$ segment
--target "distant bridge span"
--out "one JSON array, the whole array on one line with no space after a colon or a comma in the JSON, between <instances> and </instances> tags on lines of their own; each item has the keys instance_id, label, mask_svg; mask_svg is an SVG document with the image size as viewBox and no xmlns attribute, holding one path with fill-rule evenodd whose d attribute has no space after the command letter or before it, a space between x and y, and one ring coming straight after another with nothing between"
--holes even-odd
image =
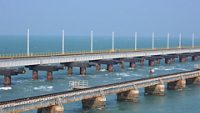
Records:
<instances>
[{"instance_id":1,"label":"distant bridge span","mask_svg":"<svg viewBox=\"0 0 200 113\"><path fill-rule=\"evenodd\" d=\"M0 68L5 67L13 67L22 66L37 65L48 64L61 63L72 62L87 61L100 60L104 59L123 58L141 57L144 56L160 55L177 54L192 53L196 53L200 52L200 48L173 48L169 49L163 49L145 50L136 51L132 50L116 50L112 52L113 51L94 52L90 53L90 52L83 53L69 54L59 54L43 55L39 55L21 56L15 56L5 57L0 58Z\"/></svg>"}]
</instances>

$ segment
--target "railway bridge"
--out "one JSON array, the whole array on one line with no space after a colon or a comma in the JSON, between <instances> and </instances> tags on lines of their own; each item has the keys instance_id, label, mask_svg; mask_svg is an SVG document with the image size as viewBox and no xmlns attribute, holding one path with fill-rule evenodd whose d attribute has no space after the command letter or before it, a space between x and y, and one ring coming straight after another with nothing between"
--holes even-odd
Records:
<instances>
[{"instance_id":1,"label":"railway bridge","mask_svg":"<svg viewBox=\"0 0 200 113\"><path fill-rule=\"evenodd\" d=\"M67 53L45 54L37 54L25 55L5 56L1 55L0 58L0 75L4 75L4 79L3 83L6 87L7 86L11 84L11 76L19 74L24 74L26 70L22 68L27 68L32 71L32 78L33 80L37 80L39 75L38 76L38 71L46 71L47 73L47 80L52 80L53 78L53 73L54 71L58 71L66 68L67 66L67 72L70 77L73 73L73 67L79 67L80 69L80 75L86 75L86 69L93 66L96 66L96 70L99 71L101 67L101 65L107 65L107 70L110 72L114 71L113 70L113 65L119 64L121 68L124 68L124 62L128 62L130 63L130 67L134 69L135 67L135 63L138 62L142 65L144 65L144 61L147 60L149 66L153 66L160 63L160 60L164 59L166 64L168 64L172 63L175 59L175 58L179 58L179 61L182 62L188 61L189 58L193 61L200 59L200 48L198 47L192 47L186 48L183 47L179 48L160 49L140 50L122 50L104 51L100 51L102 52L97 51L78 53ZM13 67L15 71L13 72Z\"/></svg>"},{"instance_id":2,"label":"railway bridge","mask_svg":"<svg viewBox=\"0 0 200 113\"><path fill-rule=\"evenodd\" d=\"M117 99L118 101L122 101L126 100L127 101L138 102L139 98L139 90L137 89L144 88L144 94L146 95L150 95L163 96L165 91L165 87L170 90L182 90L185 88L186 84L200 84L200 69L195 70L165 75L156 76L156 77L145 78L134 80L124 82L105 85L99 86L80 89L73 90L38 96L32 97L28 97L19 99L0 102L0 112L3 113L17 113L35 109L37 109L37 113L63 113L64 111L63 104L65 104L77 101L82 101L82 106L84 109L97 108L101 108L105 106L106 99L106 95L112 94L116 94L117 95Z\"/></svg>"}]
</instances>

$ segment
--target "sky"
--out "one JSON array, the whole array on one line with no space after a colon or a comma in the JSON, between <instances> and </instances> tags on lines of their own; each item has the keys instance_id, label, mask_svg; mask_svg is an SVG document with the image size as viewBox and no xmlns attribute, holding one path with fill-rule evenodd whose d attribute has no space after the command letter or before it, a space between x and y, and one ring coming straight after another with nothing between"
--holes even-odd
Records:
<instances>
[{"instance_id":1,"label":"sky","mask_svg":"<svg viewBox=\"0 0 200 113\"><path fill-rule=\"evenodd\" d=\"M28 27L31 35L60 35L63 28L68 36L69 35L81 36L90 34L90 31L93 30L95 35L111 35L111 32L114 31L116 35L123 36L128 35L132 35L136 31L142 35L151 35L152 31L159 35L165 34L168 32L175 34L179 34L180 32L184 35L190 35L193 31L198 35L200 28L200 0L0 0L0 35L25 35Z\"/></svg>"}]
</instances>

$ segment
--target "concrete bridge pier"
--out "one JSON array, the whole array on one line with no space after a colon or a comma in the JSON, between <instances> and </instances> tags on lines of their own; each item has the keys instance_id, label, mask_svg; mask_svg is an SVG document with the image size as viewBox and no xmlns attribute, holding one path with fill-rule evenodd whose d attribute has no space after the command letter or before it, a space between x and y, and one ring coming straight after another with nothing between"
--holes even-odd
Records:
<instances>
[{"instance_id":1,"label":"concrete bridge pier","mask_svg":"<svg viewBox=\"0 0 200 113\"><path fill-rule=\"evenodd\" d=\"M61 106L57 105L53 105L53 106L42 108L38 109L37 112L38 113L64 113L64 108Z\"/></svg>"},{"instance_id":2,"label":"concrete bridge pier","mask_svg":"<svg viewBox=\"0 0 200 113\"><path fill-rule=\"evenodd\" d=\"M117 93L117 100L120 101L127 101L138 102L139 100L139 90L137 89L133 89L128 91Z\"/></svg>"},{"instance_id":3,"label":"concrete bridge pier","mask_svg":"<svg viewBox=\"0 0 200 113\"><path fill-rule=\"evenodd\" d=\"M140 65L143 66L144 66L144 59L141 59L140 61Z\"/></svg>"},{"instance_id":4,"label":"concrete bridge pier","mask_svg":"<svg viewBox=\"0 0 200 113\"><path fill-rule=\"evenodd\" d=\"M145 95L149 95L162 96L164 95L165 88L164 84L156 84L158 85L149 86L144 88L145 92Z\"/></svg>"},{"instance_id":5,"label":"concrete bridge pier","mask_svg":"<svg viewBox=\"0 0 200 113\"><path fill-rule=\"evenodd\" d=\"M124 69L125 68L124 63L124 61L121 61L119 64L121 69Z\"/></svg>"},{"instance_id":6,"label":"concrete bridge pier","mask_svg":"<svg viewBox=\"0 0 200 113\"><path fill-rule=\"evenodd\" d=\"M52 71L47 71L47 73L46 80L49 81L53 80L53 78Z\"/></svg>"},{"instance_id":7,"label":"concrete bridge pier","mask_svg":"<svg viewBox=\"0 0 200 113\"><path fill-rule=\"evenodd\" d=\"M156 62L157 65L161 64L160 63L160 59L157 59Z\"/></svg>"},{"instance_id":8,"label":"concrete bridge pier","mask_svg":"<svg viewBox=\"0 0 200 113\"><path fill-rule=\"evenodd\" d=\"M172 62L172 58L165 58L165 64L171 64Z\"/></svg>"},{"instance_id":9,"label":"concrete bridge pier","mask_svg":"<svg viewBox=\"0 0 200 113\"><path fill-rule=\"evenodd\" d=\"M130 62L129 65L130 68L133 69L135 68L135 62Z\"/></svg>"},{"instance_id":10,"label":"concrete bridge pier","mask_svg":"<svg viewBox=\"0 0 200 113\"><path fill-rule=\"evenodd\" d=\"M187 57L179 57L179 62L185 62L189 59Z\"/></svg>"},{"instance_id":11,"label":"concrete bridge pier","mask_svg":"<svg viewBox=\"0 0 200 113\"><path fill-rule=\"evenodd\" d=\"M149 60L149 66L154 66L155 65L155 61L153 60Z\"/></svg>"},{"instance_id":12,"label":"concrete bridge pier","mask_svg":"<svg viewBox=\"0 0 200 113\"><path fill-rule=\"evenodd\" d=\"M96 63L96 71L100 71L101 69L101 64Z\"/></svg>"},{"instance_id":13,"label":"concrete bridge pier","mask_svg":"<svg viewBox=\"0 0 200 113\"><path fill-rule=\"evenodd\" d=\"M32 73L32 79L34 80L38 80L38 70L33 70Z\"/></svg>"},{"instance_id":14,"label":"concrete bridge pier","mask_svg":"<svg viewBox=\"0 0 200 113\"><path fill-rule=\"evenodd\" d=\"M167 83L167 89L170 90L183 90L186 86L186 81L187 80L184 79L180 80L172 82Z\"/></svg>"},{"instance_id":15,"label":"concrete bridge pier","mask_svg":"<svg viewBox=\"0 0 200 113\"><path fill-rule=\"evenodd\" d=\"M82 100L82 108L85 109L91 109L100 108L104 108L105 106L106 98L103 94L102 96L94 97L95 98L86 99Z\"/></svg>"},{"instance_id":16,"label":"concrete bridge pier","mask_svg":"<svg viewBox=\"0 0 200 113\"><path fill-rule=\"evenodd\" d=\"M192 57L192 61L195 61L199 59L200 58L196 55L195 55L193 56Z\"/></svg>"},{"instance_id":17,"label":"concrete bridge pier","mask_svg":"<svg viewBox=\"0 0 200 113\"><path fill-rule=\"evenodd\" d=\"M4 86L10 86L11 84L11 75L4 75L4 81L3 82Z\"/></svg>"},{"instance_id":18,"label":"concrete bridge pier","mask_svg":"<svg viewBox=\"0 0 200 113\"><path fill-rule=\"evenodd\" d=\"M85 74L86 76L86 67L80 67L80 75L84 76Z\"/></svg>"},{"instance_id":19,"label":"concrete bridge pier","mask_svg":"<svg viewBox=\"0 0 200 113\"><path fill-rule=\"evenodd\" d=\"M67 69L68 76L71 76L73 73L73 68L70 66L68 66L68 71Z\"/></svg>"},{"instance_id":20,"label":"concrete bridge pier","mask_svg":"<svg viewBox=\"0 0 200 113\"><path fill-rule=\"evenodd\" d=\"M113 72L113 65L111 64L107 64L107 68L108 72Z\"/></svg>"}]
</instances>

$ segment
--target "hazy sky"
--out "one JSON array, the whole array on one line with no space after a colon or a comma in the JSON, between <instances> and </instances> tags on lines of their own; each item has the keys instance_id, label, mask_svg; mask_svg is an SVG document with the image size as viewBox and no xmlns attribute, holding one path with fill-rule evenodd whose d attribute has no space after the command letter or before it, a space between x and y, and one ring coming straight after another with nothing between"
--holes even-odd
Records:
<instances>
[{"instance_id":1,"label":"hazy sky","mask_svg":"<svg viewBox=\"0 0 200 113\"><path fill-rule=\"evenodd\" d=\"M200 0L0 0L0 35L23 35L26 33L26 29L29 28L32 35L60 35L62 29L65 29L65 33L69 35L88 35L90 32L90 30L94 30L95 35L110 35L113 30L116 35L132 35L136 31L144 35L150 35L152 31L156 32L158 34L167 33L168 31L177 34L181 32L186 35L188 35L194 32L198 34L200 27Z\"/></svg>"}]
</instances>

